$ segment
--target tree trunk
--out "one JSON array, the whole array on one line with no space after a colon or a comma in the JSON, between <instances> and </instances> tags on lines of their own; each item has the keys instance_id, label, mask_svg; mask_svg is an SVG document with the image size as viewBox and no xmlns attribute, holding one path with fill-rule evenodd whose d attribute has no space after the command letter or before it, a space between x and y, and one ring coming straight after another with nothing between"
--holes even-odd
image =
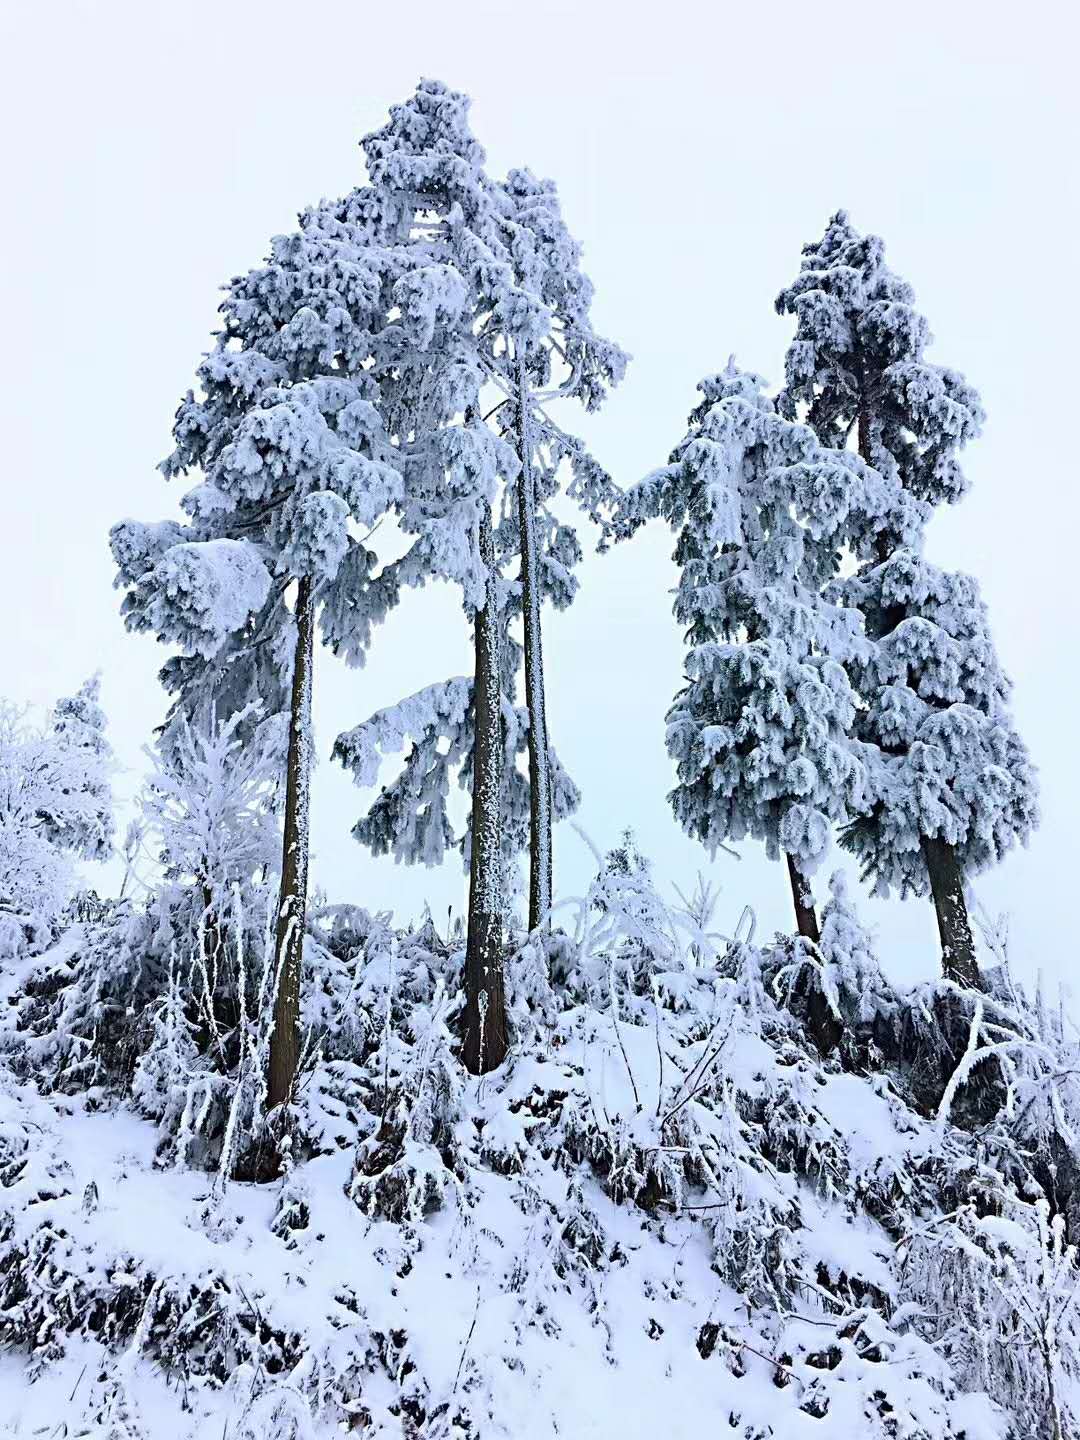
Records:
<instances>
[{"instance_id":1,"label":"tree trunk","mask_svg":"<svg viewBox=\"0 0 1080 1440\"><path fill-rule=\"evenodd\" d=\"M864 406L859 409L857 420L857 446L859 455L867 465L873 465L870 414ZM890 557L890 543L888 535L879 531L876 538L875 549L878 563L885 563Z\"/></svg>"},{"instance_id":2,"label":"tree trunk","mask_svg":"<svg viewBox=\"0 0 1080 1440\"><path fill-rule=\"evenodd\" d=\"M529 719L530 853L529 930L547 923L552 901L552 800L543 662L535 485L529 387L524 358L520 353L517 362L518 396L518 446L521 469L518 482L521 569L523 593L524 656L526 703Z\"/></svg>"},{"instance_id":3,"label":"tree trunk","mask_svg":"<svg viewBox=\"0 0 1080 1440\"><path fill-rule=\"evenodd\" d=\"M942 952L942 969L945 977L967 988L981 988L974 944L963 889L963 875L953 847L941 839L923 837L921 842L936 912Z\"/></svg>"},{"instance_id":4,"label":"tree trunk","mask_svg":"<svg viewBox=\"0 0 1080 1440\"><path fill-rule=\"evenodd\" d=\"M214 908L212 888L204 879L202 886L204 905L202 926L203 930L203 959L209 972L216 981L217 960L220 944L220 937L217 916Z\"/></svg>"},{"instance_id":5,"label":"tree trunk","mask_svg":"<svg viewBox=\"0 0 1080 1440\"><path fill-rule=\"evenodd\" d=\"M868 465L872 465L871 454L871 439L870 420L868 411L863 407L858 411L857 426L857 443L859 455Z\"/></svg>"},{"instance_id":6,"label":"tree trunk","mask_svg":"<svg viewBox=\"0 0 1080 1440\"><path fill-rule=\"evenodd\" d=\"M466 1005L463 1062L472 1074L482 1074L496 1068L504 1059L508 1045L502 963L502 923L503 901L501 831L503 756L497 579L490 514L485 503L480 525L480 553L488 572L485 605L475 615L474 739L471 860L465 976Z\"/></svg>"},{"instance_id":7,"label":"tree trunk","mask_svg":"<svg viewBox=\"0 0 1080 1440\"><path fill-rule=\"evenodd\" d=\"M791 855L786 853L786 859L799 935L817 944L820 940L820 931L809 882Z\"/></svg>"},{"instance_id":8,"label":"tree trunk","mask_svg":"<svg viewBox=\"0 0 1080 1440\"><path fill-rule=\"evenodd\" d=\"M830 1006L822 987L809 971L802 971L798 987L806 997L806 1026L821 1054L827 1057L841 1041L843 1032L842 1025ZM820 930L809 882L790 853L785 853L799 935L817 946L820 942Z\"/></svg>"},{"instance_id":9,"label":"tree trunk","mask_svg":"<svg viewBox=\"0 0 1080 1440\"><path fill-rule=\"evenodd\" d=\"M309 803L311 760L311 705L314 623L314 604L310 577L303 577L298 582L295 616L297 634L292 683L287 762L282 868L276 933L275 964L276 985L273 1029L270 1042L267 1107L271 1108L288 1101L292 1094L299 1057L299 1000L306 913L309 853Z\"/></svg>"}]
</instances>

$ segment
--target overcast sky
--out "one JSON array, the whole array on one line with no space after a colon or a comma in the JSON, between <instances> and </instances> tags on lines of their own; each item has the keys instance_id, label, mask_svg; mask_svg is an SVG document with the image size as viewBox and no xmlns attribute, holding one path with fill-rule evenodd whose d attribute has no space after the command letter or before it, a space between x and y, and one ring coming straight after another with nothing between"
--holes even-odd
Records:
<instances>
[{"instance_id":1,"label":"overcast sky","mask_svg":"<svg viewBox=\"0 0 1080 1440\"><path fill-rule=\"evenodd\" d=\"M698 380L735 356L776 384L792 322L775 316L772 300L835 208L886 239L890 264L912 282L937 340L930 357L961 369L981 390L990 422L966 458L972 493L930 527L930 558L978 575L1015 693L1016 717L1041 770L1044 822L1032 845L975 885L989 910L1012 912L1012 952L1019 969L1068 978L1075 952L1078 517L1071 362L1077 329L1075 8L1028 2L1021 12L979 4L661 4L647 7L547 0L536 6L420 3L22 3L0 0L3 136L1 409L7 615L1 643L4 693L44 705L100 667L125 798L138 791L143 746L166 706L155 676L165 652L122 629L105 535L116 519L173 514L177 492L153 468L170 447L170 417L208 343L221 282L256 263L304 204L345 191L363 177L357 140L426 74L473 95L473 125L496 174L521 163L554 180L596 286L595 323L634 355L627 379L595 420L564 413L624 485L661 463L684 429ZM585 793L581 823L602 848L632 825L665 885L705 870L724 887L717 922L729 930L750 902L762 934L790 924L786 876L753 845L712 865L670 819L662 718L680 677L680 637L670 614L671 538L659 523L610 556L588 558L574 608L546 622L552 739ZM335 733L424 685L468 669L468 632L451 591L410 595L379 634L367 669L351 672L320 655L316 712L322 758L315 785L315 875L332 896L414 916L427 899L437 917L464 903L460 866L409 872L366 856L347 833L366 800L326 758ZM937 943L930 904L866 902L889 967L907 978L934 973ZM557 890L572 895L587 883L590 856L566 826L557 834Z\"/></svg>"}]
</instances>

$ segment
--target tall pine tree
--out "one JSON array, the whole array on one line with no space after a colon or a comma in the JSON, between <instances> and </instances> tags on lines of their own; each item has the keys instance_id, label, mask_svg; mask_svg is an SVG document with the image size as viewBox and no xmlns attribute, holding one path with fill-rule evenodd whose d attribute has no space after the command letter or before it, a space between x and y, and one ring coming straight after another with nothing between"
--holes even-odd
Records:
<instances>
[{"instance_id":1,"label":"tall pine tree","mask_svg":"<svg viewBox=\"0 0 1080 1440\"><path fill-rule=\"evenodd\" d=\"M406 497L398 518L402 531L413 538L405 555L387 570L394 585L422 585L437 577L459 586L474 638L471 857L465 973L464 1062L476 1073L500 1065L508 1044L502 965L505 890L502 869L501 823L505 773L502 714L505 587L498 569L493 506L502 484L516 473L518 459L482 416L481 396L489 371L480 329L507 274L481 237L490 229L490 207L482 182L483 153L468 129L466 100L435 81L423 81L408 101L392 108L388 123L362 141L369 178L391 223L395 311L384 349L384 414L407 476ZM338 738L334 753L357 770L357 750L348 734Z\"/></svg>"},{"instance_id":2,"label":"tall pine tree","mask_svg":"<svg viewBox=\"0 0 1080 1440\"><path fill-rule=\"evenodd\" d=\"M394 347L388 350L388 425L398 441L408 489L399 524L413 540L406 554L386 570L395 585L422 585L435 576L459 585L474 631L474 676L437 684L338 738L336 753L362 784L374 780L378 752L412 741L402 774L379 798L354 833L373 848L432 863L454 839L445 806L449 770L460 759L473 794L466 840L471 875L466 968L466 1061L472 1068L498 1065L506 1048L505 1024L492 997L500 967L508 864L523 816L531 854L530 923L538 923L550 907L550 819L576 804L576 792L558 767L547 738L539 617L541 599L567 604L574 594L573 568L581 554L575 534L548 510L560 462L569 459L573 497L592 510L611 489L581 445L556 427L542 408L545 400L571 394L593 407L622 369L624 356L593 335L587 319L592 289L577 268L577 250L561 222L553 189L518 171L502 186L484 174L484 155L468 128L468 100L434 81L423 81L410 101L393 109L389 123L363 142L369 175L387 210L396 214L394 261L400 267ZM516 707L513 694L523 653L507 629L518 610L524 611L526 706ZM515 757L529 749L529 785L516 770ZM521 584L506 579L507 568L520 556Z\"/></svg>"},{"instance_id":3,"label":"tall pine tree","mask_svg":"<svg viewBox=\"0 0 1080 1440\"><path fill-rule=\"evenodd\" d=\"M306 910L313 648L317 620L328 643L354 663L362 661L372 625L397 597L372 577L375 556L354 531L370 529L403 494L380 413L378 382L369 371L389 306L390 276L380 247L381 218L369 193L304 213L297 232L274 240L268 263L231 282L221 307L224 324L198 371L200 394L189 393L176 413L176 449L162 467L168 477L200 470L201 482L182 499L187 523L121 524L111 534L128 623L182 649L163 671L164 684L176 695L171 726L195 717L210 731L259 700L253 715L289 714L273 1033L269 1064L269 1104L281 1104L291 1095L299 1052L299 998Z\"/></svg>"},{"instance_id":4,"label":"tall pine tree","mask_svg":"<svg viewBox=\"0 0 1080 1440\"><path fill-rule=\"evenodd\" d=\"M553 399L575 398L592 412L625 372L626 355L594 332L589 313L594 287L580 269L580 250L563 221L554 183L537 180L528 170L514 170L494 192L499 237L512 264L514 283L540 301L547 314L546 325L514 326L515 306L506 306L503 346L492 346L491 361L500 373L499 385L508 398L520 468L516 479L530 787L530 879L528 921L530 931L546 920L553 900L552 826L553 808L540 608L546 592L557 605L567 605L576 587L570 569L581 553L574 531L556 520L547 504L559 489L559 466L566 459L571 472L570 493L592 515L609 492L605 479L582 445L552 423L544 406Z\"/></svg>"},{"instance_id":5,"label":"tall pine tree","mask_svg":"<svg viewBox=\"0 0 1080 1440\"><path fill-rule=\"evenodd\" d=\"M835 214L820 241L805 247L800 275L777 299L777 310L796 316L796 334L788 350L782 407L791 417L803 412L825 446L850 445L894 487L891 514L850 531L848 543L862 565L856 578L839 583L836 597L861 608L872 648L849 668L862 698L857 732L874 754L867 811L844 831L843 840L880 887L933 895L941 939L944 974L968 986L977 982L975 951L964 895L964 875L995 861L1018 839L1025 840L1037 819L1034 772L1008 712L1009 685L1000 668L974 580L933 568L922 556L922 532L934 506L959 500L967 487L957 453L981 428L983 414L977 394L959 373L924 359L931 336L909 285L886 267L882 240L858 234L844 212Z\"/></svg>"}]
</instances>

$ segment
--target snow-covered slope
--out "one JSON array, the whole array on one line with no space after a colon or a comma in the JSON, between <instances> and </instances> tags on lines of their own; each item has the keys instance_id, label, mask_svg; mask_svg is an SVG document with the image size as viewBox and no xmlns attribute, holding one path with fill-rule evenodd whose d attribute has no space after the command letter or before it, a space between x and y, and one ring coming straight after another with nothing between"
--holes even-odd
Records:
<instances>
[{"instance_id":1,"label":"snow-covered slope","mask_svg":"<svg viewBox=\"0 0 1080 1440\"><path fill-rule=\"evenodd\" d=\"M158 1440L332 1436L634 1440L647 1437L905 1437L914 1440L983 1440L1068 1434L1080 1351L1071 1298L1078 1270L1063 1233L1076 1222L1064 1183L1075 1147L1070 1052L1058 1025L996 983L982 1000L942 986L899 995L878 972L842 892L827 910L821 957L796 944L719 943L700 916L672 917L641 875L602 876L565 934L524 944L509 966L515 1048L499 1072L477 1080L459 1068L455 1027L459 946L352 911L318 918L308 947L307 1019L319 1032L289 1124L265 1125L243 1072L265 1041L250 1017L251 1047L198 1043L198 1019L170 1005L176 986L147 1001L124 965L140 919L118 916L79 930L5 983L0 1132L0 1385L3 1434ZM843 1018L844 1039L823 1057L806 1029L815 994ZM109 974L134 997L125 1028L112 1009ZM946 1088L967 1046L965 1080Z\"/></svg>"}]
</instances>

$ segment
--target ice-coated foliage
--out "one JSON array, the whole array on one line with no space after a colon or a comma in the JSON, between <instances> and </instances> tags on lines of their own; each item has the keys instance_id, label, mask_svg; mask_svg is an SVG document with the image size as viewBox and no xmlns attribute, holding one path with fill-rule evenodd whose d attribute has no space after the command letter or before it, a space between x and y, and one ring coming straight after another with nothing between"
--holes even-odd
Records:
<instances>
[{"instance_id":1,"label":"ice-coated foliage","mask_svg":"<svg viewBox=\"0 0 1080 1440\"><path fill-rule=\"evenodd\" d=\"M581 250L564 222L555 185L551 179L538 179L527 169L514 169L494 189L496 230L508 255L522 299L508 292L501 302L500 325L536 368L533 378L541 391L557 386L559 395L572 395L593 411L603 402L609 387L623 379L628 358L623 351L594 332L590 312L595 289L580 267ZM511 373L504 369L504 378L509 382Z\"/></svg>"},{"instance_id":2,"label":"ice-coated foliage","mask_svg":"<svg viewBox=\"0 0 1080 1440\"><path fill-rule=\"evenodd\" d=\"M244 743L241 738L254 718L242 710L225 724L202 729L185 723L170 753L152 752L153 767L145 788L142 807L146 843L154 849L166 883L196 887L210 897L205 904L224 914L237 886L245 887L274 869L280 860L280 837L275 807L281 786L275 758L282 744L274 732L283 728L282 718L258 728L259 743Z\"/></svg>"},{"instance_id":3,"label":"ice-coated foliage","mask_svg":"<svg viewBox=\"0 0 1080 1440\"><path fill-rule=\"evenodd\" d=\"M885 894L891 886L922 895L928 886L920 849L921 836L938 837L952 845L965 872L974 874L998 861L1017 841L1026 841L1038 819L1036 773L1009 711L1011 684L999 665L977 583L967 575L942 571L911 551L898 550L886 561L843 583L846 598L864 613L872 643L850 667L857 688L865 698L858 720L858 733L878 754L866 808L844 831L844 842Z\"/></svg>"},{"instance_id":4,"label":"ice-coated foliage","mask_svg":"<svg viewBox=\"0 0 1080 1440\"><path fill-rule=\"evenodd\" d=\"M163 877L144 913L151 933L132 930L127 944L135 954L144 946L152 966L153 997L143 1011L144 1036L131 1081L133 1099L142 1113L174 1123L179 1157L217 1156L227 1172L239 1147L260 1126L273 968L271 934L282 845L278 815L282 716L262 724L243 710L226 724L200 729L186 722L169 747L159 751L142 801L148 846L155 851Z\"/></svg>"},{"instance_id":5,"label":"ice-coated foliage","mask_svg":"<svg viewBox=\"0 0 1080 1440\"><path fill-rule=\"evenodd\" d=\"M0 954L17 955L46 943L75 888L74 859L106 860L112 852L112 751L104 733L106 720L99 702L100 680L94 676L73 696L58 700L45 726L37 725L29 714L9 700L0 700Z\"/></svg>"},{"instance_id":6,"label":"ice-coated foliage","mask_svg":"<svg viewBox=\"0 0 1080 1440\"><path fill-rule=\"evenodd\" d=\"M1064 1440L1080 1425L1077 1403L1080 1351L1080 1312L1077 1305L1077 1246L1067 1243L1065 1217L1051 1212L1045 1198L1025 1206L1008 1195L999 1214L983 1214L970 1202L944 1221L914 1229L905 1246L905 1263L910 1285L948 1298L949 1304L927 1320L926 1329L939 1349L989 1389L1005 1383L1011 1392L1017 1434L1045 1435Z\"/></svg>"},{"instance_id":7,"label":"ice-coated foliage","mask_svg":"<svg viewBox=\"0 0 1080 1440\"><path fill-rule=\"evenodd\" d=\"M518 458L481 417L480 405L491 341L478 331L511 281L501 257L491 251L492 199L483 169L484 154L468 128L468 100L435 81L422 81L408 101L393 107L387 124L361 141L372 189L385 216L394 273L392 316L383 341L393 370L380 398L387 431L401 440L400 454L407 481L399 524L413 538L406 555L391 568L404 584L423 584L435 576L460 585L467 609L483 605L485 578L477 534L481 508L494 502L500 480L516 473Z\"/></svg>"},{"instance_id":8,"label":"ice-coated foliage","mask_svg":"<svg viewBox=\"0 0 1080 1440\"><path fill-rule=\"evenodd\" d=\"M382 760L405 749L403 769L380 792L364 817L354 826L353 835L377 855L388 854L406 864L437 865L451 848L460 848L467 866L471 851L471 813L466 809L459 835L448 809L453 778L466 793L472 786L472 679L461 677L425 688L337 737L333 753L363 787L375 785ZM529 816L529 778L516 764L528 746L528 711L503 703L504 762L501 836L508 861L527 844ZM563 819L576 812L580 794L550 746L549 761L554 818Z\"/></svg>"},{"instance_id":9,"label":"ice-coated foliage","mask_svg":"<svg viewBox=\"0 0 1080 1440\"><path fill-rule=\"evenodd\" d=\"M831 599L862 612L870 645L850 657L847 667L860 701L857 729L867 761L868 786L866 810L844 831L843 841L882 891L926 893L929 883L920 843L927 837L950 845L963 874L987 867L1037 823L1035 773L1008 711L1009 684L996 656L984 606L972 578L935 568L922 555L922 531L934 505L960 500L966 488L957 451L979 432L984 417L978 394L958 372L926 361L929 325L914 307L914 290L885 266L883 241L858 234L843 211L835 214L820 242L806 246L799 276L777 299L777 309L796 316L796 334L789 348L781 408L793 417L802 413L824 444L842 450L851 442L884 479L888 503L868 520L855 513L839 537L863 561L860 570L831 586Z\"/></svg>"},{"instance_id":10,"label":"ice-coated foliage","mask_svg":"<svg viewBox=\"0 0 1080 1440\"><path fill-rule=\"evenodd\" d=\"M51 786L55 798L50 802L42 793L37 798L37 813L43 835L53 844L66 849L84 860L108 860L113 848L112 778L113 762L112 749L105 735L106 718L100 703L100 674L87 679L74 696L60 698L51 710L49 733L57 752L57 768L46 782Z\"/></svg>"},{"instance_id":11,"label":"ice-coated foliage","mask_svg":"<svg viewBox=\"0 0 1080 1440\"><path fill-rule=\"evenodd\" d=\"M213 1155L220 1147L235 1085L226 1076L260 1010L258 994L266 985L266 926L274 908L281 833L273 809L279 770L276 725L263 724L246 740L252 718L242 712L227 726L204 731L185 723L172 744L159 748L142 798L140 844L154 867L144 900L106 903L98 914L75 924L31 973L17 1015L21 1047L54 1088L67 1092L97 1086L107 1093L132 1083L132 1098L142 1113L178 1118L189 1111L182 1147Z\"/></svg>"},{"instance_id":12,"label":"ice-coated foliage","mask_svg":"<svg viewBox=\"0 0 1080 1440\"><path fill-rule=\"evenodd\" d=\"M967 485L955 452L979 432L984 416L978 395L957 371L927 362L924 353L932 338L927 321L915 308L913 288L885 265L883 240L858 233L843 210L832 216L821 240L804 246L799 277L776 298L777 310L796 316L796 333L786 355L786 384L780 407L794 419L800 406L824 445L841 450L863 422L864 434L858 437L863 457L888 479L898 480L906 495L925 508L961 498Z\"/></svg>"},{"instance_id":13,"label":"ice-coated foliage","mask_svg":"<svg viewBox=\"0 0 1080 1440\"><path fill-rule=\"evenodd\" d=\"M152 628L164 639L208 660L215 656L226 640L264 607L272 580L255 547L227 538L199 542L185 541L174 545L164 552L151 571L139 576L139 589L147 596L146 610L137 616L134 607L127 607L128 620L139 628Z\"/></svg>"},{"instance_id":14,"label":"ice-coated foliage","mask_svg":"<svg viewBox=\"0 0 1080 1440\"><path fill-rule=\"evenodd\" d=\"M376 854L390 854L408 863L438 864L455 839L447 809L451 774L464 760L471 743L464 724L471 707L472 682L464 677L428 687L336 738L334 754L350 770L359 786L374 786L383 757L409 747L403 769L389 787L384 787L375 803L354 828L353 834Z\"/></svg>"},{"instance_id":15,"label":"ice-coated foliage","mask_svg":"<svg viewBox=\"0 0 1080 1440\"><path fill-rule=\"evenodd\" d=\"M405 555L387 567L387 584L422 585L435 576L459 585L467 613L483 604L486 570L479 555L480 510L495 508L495 564L503 574L524 551L517 491L526 455L534 485L533 541L538 595L560 607L570 604L577 584L573 571L582 554L576 532L550 510L564 464L569 470L568 492L588 514L602 520L614 492L610 482L579 441L564 433L542 408L549 399L575 398L592 410L624 372L626 356L593 332L589 314L593 286L580 270L580 251L564 225L554 185L516 169L501 183L486 175L483 151L469 130L467 98L427 79L363 144L369 176L390 222L398 318L387 334L394 375L381 392L389 430L402 439L399 452L408 491L398 517L403 531L414 537ZM432 753L431 729L415 731L406 769L354 831L361 840L413 859L438 855L446 828L436 796L448 766ZM506 705L513 708L520 651L508 641L503 657ZM513 580L499 587L504 624L521 609L523 582ZM548 779L555 805L566 805L573 790L554 762ZM472 753L471 714L468 710L457 758ZM533 706L542 706L542 674L532 675ZM345 735L337 748L343 760L351 748Z\"/></svg>"},{"instance_id":16,"label":"ice-coated foliage","mask_svg":"<svg viewBox=\"0 0 1080 1440\"><path fill-rule=\"evenodd\" d=\"M848 890L847 878L843 871L836 871L830 878L828 899L823 910L819 950L824 962L824 980L830 999L843 1019L847 1020L857 1032L884 1020L892 1021L896 1008L896 994L884 975L877 957L872 938L859 918Z\"/></svg>"},{"instance_id":17,"label":"ice-coated foliage","mask_svg":"<svg viewBox=\"0 0 1080 1440\"><path fill-rule=\"evenodd\" d=\"M161 467L168 477L200 471L200 482L183 497L186 522L121 522L110 534L128 626L152 632L181 651L163 667L162 680L175 698L169 732L203 711L224 722L254 701L270 716L284 710L294 642L290 582L310 576L326 642L352 663L362 663L375 624L397 600L396 583L381 578L364 538L384 514L403 499L402 483L380 407L380 383L371 365L393 302L391 262L378 243L383 234L374 195L362 191L303 213L297 231L274 239L267 263L231 281L221 306L223 326L198 371L199 393L190 392L176 411L174 451Z\"/></svg>"},{"instance_id":18,"label":"ice-coated foliage","mask_svg":"<svg viewBox=\"0 0 1080 1440\"><path fill-rule=\"evenodd\" d=\"M667 714L667 746L677 764L679 783L669 798L682 828L711 848L749 835L764 841L771 856L789 852L806 872L814 870L829 842L832 825L861 808L866 784L865 768L852 735L856 704L845 667L866 649L858 612L829 602L822 590L832 574L850 515L878 512L888 505L887 486L856 457L823 451L809 428L783 418L762 391L759 379L730 366L699 385L704 396L670 462L627 494L620 512L620 528L626 533L651 516L661 515L678 534L674 558L680 570L673 612L686 631L686 684Z\"/></svg>"},{"instance_id":19,"label":"ice-coated foliage","mask_svg":"<svg viewBox=\"0 0 1080 1440\"><path fill-rule=\"evenodd\" d=\"M492 242L505 254L513 286L504 290L493 315L487 365L506 402L497 412L520 457L527 448L534 473L539 587L543 597L561 608L571 601L577 584L571 572L582 554L576 531L552 513L549 502L560 492L560 466L569 470L565 493L607 534L617 493L608 476L580 440L566 433L547 413L550 402L574 398L588 411L596 410L625 373L628 357L620 348L594 332L590 312L595 288L580 267L581 251L564 222L554 181L537 179L528 169L511 170L504 182L492 184L494 227Z\"/></svg>"}]
</instances>

